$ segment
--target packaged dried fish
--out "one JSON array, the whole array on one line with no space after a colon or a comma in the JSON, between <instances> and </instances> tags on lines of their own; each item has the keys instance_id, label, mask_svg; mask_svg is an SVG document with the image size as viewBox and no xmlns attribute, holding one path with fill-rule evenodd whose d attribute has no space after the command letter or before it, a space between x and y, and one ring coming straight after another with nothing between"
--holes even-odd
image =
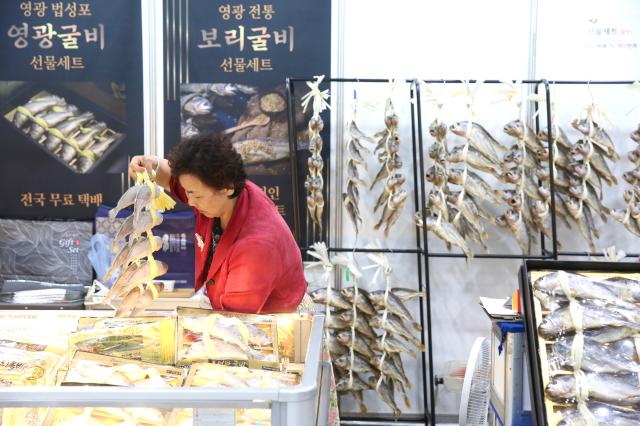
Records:
<instances>
[{"instance_id":1,"label":"packaged dried fish","mask_svg":"<svg viewBox=\"0 0 640 426\"><path fill-rule=\"evenodd\" d=\"M175 360L175 343L176 321L171 318L164 318L152 322L119 326L107 328L96 328L75 332L69 334L69 353L70 359L76 350L101 354L165 365L174 364Z\"/></svg>"},{"instance_id":2,"label":"packaged dried fish","mask_svg":"<svg viewBox=\"0 0 640 426\"><path fill-rule=\"evenodd\" d=\"M6 347L0 347L0 386L21 386L44 385L54 385L56 370L63 358L59 355L44 351L33 351L22 349Z\"/></svg>"},{"instance_id":3,"label":"packaged dried fish","mask_svg":"<svg viewBox=\"0 0 640 426\"><path fill-rule=\"evenodd\" d=\"M245 387L258 388L295 386L299 383L300 378L297 374L272 371L242 367L234 367L205 363L196 363L191 365L188 377L185 383L186 387L228 387L241 388Z\"/></svg>"},{"instance_id":4,"label":"packaged dried fish","mask_svg":"<svg viewBox=\"0 0 640 426\"><path fill-rule=\"evenodd\" d=\"M63 356L45 351L43 347L27 346L14 341L16 347L0 347L0 386L34 386L45 385L50 386L55 384L57 370L63 362ZM0 412L1 425L32 426L39 426L47 412L46 408L28 407L30 408L3 408ZM5 344L11 345L5 340Z\"/></svg>"},{"instance_id":5,"label":"packaged dried fish","mask_svg":"<svg viewBox=\"0 0 640 426\"><path fill-rule=\"evenodd\" d=\"M138 387L181 387L185 378L185 372L182 368L172 367L115 357L83 352L76 352L69 365L63 384L93 384Z\"/></svg>"},{"instance_id":6,"label":"packaged dried fish","mask_svg":"<svg viewBox=\"0 0 640 426\"><path fill-rule=\"evenodd\" d=\"M262 315L249 315L235 316L213 313L209 310L201 309L183 309L179 308L177 324L177 365L186 365L195 362L218 361L242 361L257 360L267 362L278 362L278 355L275 346L275 325L271 317Z\"/></svg>"}]
</instances>

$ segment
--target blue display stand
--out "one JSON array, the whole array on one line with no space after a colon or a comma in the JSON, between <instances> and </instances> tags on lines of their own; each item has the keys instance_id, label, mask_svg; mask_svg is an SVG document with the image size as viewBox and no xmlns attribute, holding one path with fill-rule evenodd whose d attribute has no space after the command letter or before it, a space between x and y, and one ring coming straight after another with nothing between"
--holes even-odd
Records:
<instances>
[{"instance_id":1,"label":"blue display stand","mask_svg":"<svg viewBox=\"0 0 640 426\"><path fill-rule=\"evenodd\" d=\"M492 320L492 362L491 385L490 418L490 425L509 426L529 426L533 424L531 409L531 402L524 353L525 349L524 326L523 321L498 321Z\"/></svg>"}]
</instances>

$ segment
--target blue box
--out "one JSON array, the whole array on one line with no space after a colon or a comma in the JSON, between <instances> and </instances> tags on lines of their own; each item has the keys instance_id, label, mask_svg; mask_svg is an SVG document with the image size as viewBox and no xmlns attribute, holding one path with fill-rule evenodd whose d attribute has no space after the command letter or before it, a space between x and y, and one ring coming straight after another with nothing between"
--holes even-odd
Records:
<instances>
[{"instance_id":1,"label":"blue box","mask_svg":"<svg viewBox=\"0 0 640 426\"><path fill-rule=\"evenodd\" d=\"M168 264L168 273L160 277L161 280L171 280L175 281L174 289L194 289L195 251L194 239L195 225L195 216L192 210L176 212L163 212L163 222L152 230L154 235L162 237L164 246L154 254L155 258ZM110 238L114 237L123 221L133 212L128 209L123 210L113 220L107 216L111 206L101 205L97 210L95 218L95 231L106 235Z\"/></svg>"}]
</instances>

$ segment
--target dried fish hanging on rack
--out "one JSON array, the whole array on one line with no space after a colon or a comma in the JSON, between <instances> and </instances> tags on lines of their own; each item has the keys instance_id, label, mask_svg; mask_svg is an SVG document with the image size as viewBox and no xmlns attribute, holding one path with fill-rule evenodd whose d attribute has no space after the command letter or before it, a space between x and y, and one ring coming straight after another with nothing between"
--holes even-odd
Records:
<instances>
[{"instance_id":1,"label":"dried fish hanging on rack","mask_svg":"<svg viewBox=\"0 0 640 426\"><path fill-rule=\"evenodd\" d=\"M154 259L153 253L162 247L162 238L153 235L151 229L162 222L162 216L160 212L175 207L175 202L145 172L138 174L137 184L127 190L119 200L116 207L109 212L109 218L114 219L120 210L133 205L134 211L122 224L115 238L112 242L112 249L117 249L119 242L128 236L129 240L120 250L103 278L103 282L107 282L115 271L120 268L120 274L105 297L104 303L110 303L116 297L123 297L116 311L116 316L136 316L142 314L147 307L156 299L163 288L163 284L152 282L155 278L164 274L168 271L168 264Z\"/></svg>"},{"instance_id":2,"label":"dried fish hanging on rack","mask_svg":"<svg viewBox=\"0 0 640 426\"><path fill-rule=\"evenodd\" d=\"M322 216L325 203L323 193L324 188L322 148L323 144L321 133L324 127L324 123L319 113L330 107L326 100L329 98L328 90L320 91L319 86L323 80L324 76L318 76L314 82L306 82L310 89L310 91L302 97L302 102L303 112L306 112L308 105L312 103L313 114L308 123L309 146L310 156L308 159L308 174L305 180L305 188L307 191L307 207L309 216L314 225L313 235L315 232L316 225L320 233L322 233Z\"/></svg>"},{"instance_id":3,"label":"dried fish hanging on rack","mask_svg":"<svg viewBox=\"0 0 640 426\"><path fill-rule=\"evenodd\" d=\"M360 177L359 166L367 170L367 163L362 153L371 154L370 150L363 146L361 141L365 141L374 144L374 140L363 133L358 127L356 123L357 99L357 94L354 89L354 95L352 113L352 117L347 126L347 130L349 134L347 145L347 172L346 193L342 193L342 202L354 227L357 236L359 230L358 226L363 222L360 212L360 187L367 187L367 182Z\"/></svg>"},{"instance_id":4,"label":"dried fish hanging on rack","mask_svg":"<svg viewBox=\"0 0 640 426\"><path fill-rule=\"evenodd\" d=\"M419 350L424 351L424 345L409 330L408 324L421 332L421 326L414 321L403 301L418 297L424 297L424 293L420 293L407 289L398 289L390 288L391 267L384 254L370 254L369 258L375 262L365 269L377 268L374 278L374 284L382 273L385 277L385 290L368 292L359 286L362 275L352 256L339 255L330 259L326 247L323 243L316 243L308 254L320 260L308 264L307 268L322 267L324 271L322 282L327 285L309 293L314 301L325 306L325 321L327 345L332 358L337 381L336 388L339 393L352 395L359 403L361 412L366 413L368 408L363 404L362 390L375 390L382 400L392 408L395 416L402 415L394 399L394 383L398 386L404 397L405 404L410 408L410 402L406 394L405 388L411 388L402 364L400 353L405 352L416 358L416 353L402 342L403 338L415 345ZM345 275L345 282L354 284L337 292L333 286L333 275L335 266L341 268ZM393 334L380 341L375 328L381 329ZM366 246L372 249L380 249L379 244ZM367 379L363 378L363 374L372 374ZM396 293L407 293L403 296L397 296ZM377 386L381 376L384 380Z\"/></svg>"},{"instance_id":5,"label":"dried fish hanging on rack","mask_svg":"<svg viewBox=\"0 0 640 426\"><path fill-rule=\"evenodd\" d=\"M575 143L570 142L566 134L557 123L555 103L551 103L552 128L551 133L554 162L554 185L556 197L556 216L571 230L571 221L577 225L580 234L588 244L592 252L596 250L595 239L599 238L600 234L594 222L594 213L601 217L602 221L606 223L609 209L602 204L603 196L602 179L610 185L618 183L604 158L617 162L619 157L608 134L593 121L593 113L598 113L605 120L607 115L592 101L587 108L586 118L573 120L571 124L576 130L583 134L583 138ZM544 149L538 152L538 158L542 161L548 161L549 149ZM542 130L538 135L538 139L544 143L548 137L548 130ZM539 172L538 177L543 180L548 180L548 173Z\"/></svg>"},{"instance_id":6,"label":"dried fish hanging on rack","mask_svg":"<svg viewBox=\"0 0 640 426\"><path fill-rule=\"evenodd\" d=\"M429 92L436 108L436 117L429 127L429 134L436 140L429 149L429 157L435 162L427 171L425 178L433 185L428 195L426 213L418 212L413 216L418 226L424 226L425 221L428 229L445 242L449 251L455 244L471 257L473 256L459 232L450 222L449 207L453 208L457 198L453 197L448 186L448 160L455 162L466 160L458 153L451 155L448 150L446 137L447 126L442 119L442 108L444 104L441 94L438 95L426 84L424 89Z\"/></svg>"},{"instance_id":7,"label":"dried fish hanging on rack","mask_svg":"<svg viewBox=\"0 0 640 426\"><path fill-rule=\"evenodd\" d=\"M552 237L545 222L549 214L550 198L549 179L539 185L534 174L550 176L544 162L537 160L537 153L545 149L537 139L533 130L526 124L524 102L521 92L520 82L506 83L509 88L509 94L508 99L514 100L518 111L518 118L504 125L504 132L510 136L516 139L516 144L512 145L508 153L504 155L502 165L504 172L502 178L503 182L515 185L515 189L511 191L504 191L504 198L510 208L495 220L496 225L509 229L517 241L522 253L531 254L532 247L536 240L536 233L543 234L548 238Z\"/></svg>"},{"instance_id":8,"label":"dried fish hanging on rack","mask_svg":"<svg viewBox=\"0 0 640 426\"><path fill-rule=\"evenodd\" d=\"M402 414L395 401L395 384L403 395L405 405L410 409L410 401L406 393L406 388L411 389L411 385L405 374L400 357L400 352L412 353L415 358L415 354L399 340L389 335L389 331L394 331L391 325L390 298L391 287L390 280L392 269L386 256L381 253L369 253L368 258L374 263L369 267L376 267L374 283L381 272L384 277L385 287L381 302L382 314L377 314L373 326L382 329L383 334L380 339L374 342L373 349L381 352L381 357L373 360L373 364L379 371L378 376L371 376L368 380L369 385L376 390L383 400L393 411L397 418ZM380 301L375 295L373 300Z\"/></svg>"},{"instance_id":9,"label":"dried fish hanging on rack","mask_svg":"<svg viewBox=\"0 0 640 426\"><path fill-rule=\"evenodd\" d=\"M488 219L488 215L481 210L479 200L486 200L494 204L501 203L496 193L479 174L471 170L470 167L483 172L489 172L494 175L500 174L493 166L499 163L495 147L505 150L482 126L471 121L473 115L473 96L482 83L478 82L472 91L469 84L465 81L465 86L462 91L466 96L468 119L451 125L450 130L456 135L464 138L464 144L453 148L450 152L446 151L448 145L444 142L447 128L437 120L430 128L430 132L443 148L432 148L429 155L435 160L435 164L429 170L426 176L426 180L438 187L445 187L445 182L462 187L458 192L447 189L446 204L442 204L435 193L430 194L431 207L438 201L439 211L448 210L446 215L436 213L435 217L431 215L423 219L420 215L416 215L417 226L423 226L447 243L448 250L453 244L461 249L469 259L474 256L465 239L478 243L487 251L486 242L488 235L481 222L481 218ZM439 116L443 101L436 96ZM463 168L450 168L449 163L460 163ZM435 150L441 151L444 148L445 158ZM442 220L448 216L448 221Z\"/></svg>"},{"instance_id":10,"label":"dried fish hanging on rack","mask_svg":"<svg viewBox=\"0 0 640 426\"><path fill-rule=\"evenodd\" d=\"M623 224L628 231L635 236L640 237L640 123L637 129L630 133L630 137L637 145L635 149L629 152L627 157L629 161L633 163L636 168L623 173L623 178L632 188L624 191L623 198L628 207L624 210L611 210L611 217Z\"/></svg>"},{"instance_id":11,"label":"dried fish hanging on rack","mask_svg":"<svg viewBox=\"0 0 640 426\"><path fill-rule=\"evenodd\" d=\"M358 281L363 277L355 263L353 256L340 255L333 258L334 264L341 265L345 272L345 283L353 283L353 297L351 301L352 305L350 310L346 310L340 314L340 320L346 325L346 329L338 333L337 340L348 348L347 352L335 360L335 365L340 369L347 372L337 380L336 389L342 394L350 393L359 402L361 414L367 413L367 408L364 403L362 393L369 388L368 383L364 382L358 374L372 370L367 357L370 352L359 337L356 330L374 340L378 337L373 331L358 307L358 301L361 297L362 290L358 288Z\"/></svg>"},{"instance_id":12,"label":"dried fish hanging on rack","mask_svg":"<svg viewBox=\"0 0 640 426\"><path fill-rule=\"evenodd\" d=\"M568 157L566 167L568 171L568 189L558 185L557 190L567 194L566 206L569 213L576 223L581 236L587 241L591 250L596 251L595 239L600 238L600 233L595 225L594 214L599 216L605 224L610 210L602 204L603 195L602 186L602 179L610 186L616 184L617 180L611 172L605 158L615 161L619 159L609 135L593 121L593 113L599 113L604 119L604 114L597 105L592 102L587 107L586 118L574 120L570 125L583 134L583 138L572 145L568 152ZM562 153L558 149L558 164L563 163Z\"/></svg>"},{"instance_id":13,"label":"dried fish hanging on rack","mask_svg":"<svg viewBox=\"0 0 640 426\"><path fill-rule=\"evenodd\" d=\"M400 142L398 131L399 119L395 112L391 96L396 83L392 81L389 95L386 99L384 117L385 128L373 136L379 138L374 152L382 166L371 184L371 191L379 181L386 179L383 191L377 200L374 212L384 206L380 219L374 226L375 231L384 226L384 236L388 237L389 231L399 218L408 197L408 192L402 188L405 178L398 170L403 166L399 156Z\"/></svg>"},{"instance_id":14,"label":"dried fish hanging on rack","mask_svg":"<svg viewBox=\"0 0 640 426\"><path fill-rule=\"evenodd\" d=\"M445 242L449 250L455 245L463 250L468 258L474 254L468 245L472 242L478 243L487 251L486 241L488 236L482 224L483 219L512 232L523 254L530 254L538 233L552 239L549 224L551 201L549 157L553 152L553 169L556 217L571 230L573 221L591 248L595 252L594 238L599 238L600 234L594 223L594 212L605 222L610 210L603 205L602 180L611 185L618 183L606 162L619 159L609 135L592 118L596 112L606 121L606 114L593 102L588 106L586 118L572 121L572 126L584 135L576 144L571 143L556 121L555 105L551 103L552 130L551 147L548 146L548 130L542 130L536 135L526 124L520 82L505 82L508 101L516 101L519 113L518 118L504 125L504 132L517 140L508 150L478 123L471 121L474 115L472 108L474 96L481 82L472 90L467 81L461 92L465 94L468 114L467 120L454 123L448 128L452 133L465 139L464 145L451 148L445 141L447 129L441 121L443 98L427 86L425 91L437 107L436 120L430 125L430 134L437 141L429 149L429 156L435 163L427 170L426 179L432 186L428 198L426 211L416 213L415 219L418 226L423 226ZM481 201L500 206L505 200L510 208L499 216L491 219L482 209ZM480 172L488 174L502 184L515 185L515 189L495 190L485 179ZM637 169L625 174L625 179L634 183ZM544 96L528 95L526 99L538 102L545 100ZM630 153L632 161L640 158L640 148ZM461 190L454 190L445 183L461 186ZM618 211L619 220L625 222L625 214ZM451 168L451 163L461 163L461 168ZM446 194L446 203L442 203L442 194ZM626 198L635 200L628 191ZM501 161L498 153L504 153Z\"/></svg>"},{"instance_id":15,"label":"dried fish hanging on rack","mask_svg":"<svg viewBox=\"0 0 640 426\"><path fill-rule=\"evenodd\" d=\"M542 148L534 152L534 156L529 160L530 164L537 161L541 164L536 170L536 176L543 183L550 184L551 176L550 169L543 167L548 164L550 152L553 153L553 182L555 190L555 215L568 229L572 229L571 222L573 219L567 207L567 196L566 190L569 186L567 165L570 163L569 158L572 145L564 132L557 123L557 118L555 103L551 100L551 111L549 112L551 121L551 151L547 148L549 140L548 130L540 130L536 137ZM538 194L543 197L547 197L547 191L543 189L538 188ZM545 96L534 96L533 98L539 102L545 101Z\"/></svg>"}]
</instances>

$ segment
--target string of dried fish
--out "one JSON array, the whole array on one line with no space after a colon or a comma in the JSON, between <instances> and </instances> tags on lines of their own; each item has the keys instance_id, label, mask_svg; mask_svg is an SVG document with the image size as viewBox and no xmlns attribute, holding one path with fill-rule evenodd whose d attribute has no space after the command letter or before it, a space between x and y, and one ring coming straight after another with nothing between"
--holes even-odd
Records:
<instances>
[{"instance_id":1,"label":"string of dried fish","mask_svg":"<svg viewBox=\"0 0 640 426\"><path fill-rule=\"evenodd\" d=\"M103 279L105 283L117 269L121 270L120 274L105 297L105 303L110 303L115 297L123 296L116 312L116 317L141 315L147 307L157 298L165 286L161 283L152 283L155 278L164 274L168 271L168 264L155 260L152 254L162 247L162 239L153 235L151 228L162 222L160 211L173 208L175 202L154 182L155 176L149 177L146 171L138 175L136 184L124 193L118 202L116 207L109 212L110 218L115 218L118 212L124 208L133 205L134 211L130 218L123 222L112 245L113 249L124 234L129 236L129 241L120 251L113 261ZM146 238L142 236L146 232Z\"/></svg>"},{"instance_id":2,"label":"string of dried fish","mask_svg":"<svg viewBox=\"0 0 640 426\"><path fill-rule=\"evenodd\" d=\"M414 219L417 225L421 227L426 225L428 230L444 241L449 252L454 245L459 247L471 258L473 254L464 241L466 235L484 245L484 240L487 235L481 223L475 218L470 218L468 206L465 202L464 195L460 196L460 191L453 196L448 184L458 182L461 177L459 170L449 168L449 163L462 163L465 168L470 156L469 147L458 146L449 151L446 137L448 129L447 124L442 120L444 101L443 96L444 86L440 94L436 94L429 84L424 87L436 109L435 120L429 125L429 132L434 141L428 151L429 157L433 160L433 164L428 170L424 178L433 185L429 193L425 212L416 212ZM483 157L480 151L474 150L473 159L478 168L486 170L491 169L490 162ZM458 219L451 223L452 215ZM457 124L451 127L458 128Z\"/></svg>"},{"instance_id":3,"label":"string of dried fish","mask_svg":"<svg viewBox=\"0 0 640 426\"><path fill-rule=\"evenodd\" d=\"M408 192L401 187L405 181L404 175L397 172L402 166L398 153L400 148L400 140L398 132L399 119L395 112L390 93L386 100L384 117L385 129L373 135L380 138L374 151L382 165L370 187L371 190L378 182L386 179L383 191L378 198L374 212L380 207L384 206L380 219L373 227L377 230L384 226L384 236L388 237L389 231L399 218L408 197Z\"/></svg>"},{"instance_id":4,"label":"string of dried fish","mask_svg":"<svg viewBox=\"0 0 640 426\"><path fill-rule=\"evenodd\" d=\"M360 201L360 188L368 186L366 182L362 180L359 174L359 166L367 170L367 164L362 153L370 154L370 150L362 145L360 141L365 141L374 144L374 139L367 136L359 129L356 123L357 98L354 90L354 97L352 117L347 126L349 137L347 143L347 190L342 195L343 204L354 227L357 235L359 230L358 227L362 222L359 205ZM378 206L376 203L376 210Z\"/></svg>"},{"instance_id":5,"label":"string of dried fish","mask_svg":"<svg viewBox=\"0 0 640 426\"><path fill-rule=\"evenodd\" d=\"M320 134L324 127L324 123L319 114L325 109L329 107L327 100L329 97L328 90L322 91L318 88L325 76L318 76L314 82L306 82L310 89L310 91L302 97L302 103L304 113L311 102L313 112L308 124L308 135L310 142L309 146L310 156L308 159L308 174L305 181L305 187L307 191L307 208L309 216L314 226L314 235L316 225L322 234L322 216L325 203L323 193L324 186L323 169L324 165L321 153L322 145L322 139Z\"/></svg>"},{"instance_id":6,"label":"string of dried fish","mask_svg":"<svg viewBox=\"0 0 640 426\"><path fill-rule=\"evenodd\" d=\"M372 359L372 364L380 371L378 376L375 380L373 375L369 380L370 386L380 395L383 400L394 411L394 416L398 417L402 414L395 402L393 395L394 383L397 383L403 394L405 405L410 409L410 402L406 394L405 387L411 388L407 379L391 361L388 352L395 352L390 350L389 341L393 340L388 334L387 320L390 314L388 306L389 295L391 290L391 275L393 270L387 257L382 253L370 253L366 256L374 263L368 267L375 267L376 271L374 277L374 283L381 273L385 284L384 295L382 300L383 306L380 324L383 332L382 336L374 342L373 349L381 352L380 357ZM389 380L385 384L385 377Z\"/></svg>"},{"instance_id":7,"label":"string of dried fish","mask_svg":"<svg viewBox=\"0 0 640 426\"><path fill-rule=\"evenodd\" d=\"M351 395L358 401L362 413L368 412L362 398L362 391L371 390L390 406L396 416L402 415L393 397L395 387L403 395L405 404L410 408L410 401L405 391L412 387L403 369L400 353L404 352L416 357L416 352L405 345L397 336L401 336L420 350L424 352L424 345L408 331L407 322L420 331L422 327L414 322L412 316L402 302L416 297L424 297L424 293L402 288L390 288L391 267L389 261L383 253L369 253L368 257L374 263L360 269L352 255L338 255L330 258L324 244L315 244L310 254L319 260L308 264L306 268L323 267L324 273L323 284L333 282L335 268L340 268L346 282L354 285L337 292L331 284L310 293L315 302L324 304L327 317L325 321L327 345L332 358L337 381L336 388L341 395ZM372 268L376 270L371 281L374 285L384 276L385 290L367 291L359 286L363 270ZM380 328L386 337L381 339L373 328ZM371 249L381 249L379 244L366 246ZM383 322L385 310L388 319ZM333 311L331 307L341 310L341 312ZM362 375L371 374L366 380Z\"/></svg>"},{"instance_id":8,"label":"string of dried fish","mask_svg":"<svg viewBox=\"0 0 640 426\"><path fill-rule=\"evenodd\" d=\"M629 232L637 237L640 237L640 123L637 129L630 134L630 139L639 145L634 149L628 153L628 158L636 167L635 169L628 171L623 174L624 179L632 188L624 191L623 197L627 206L625 210L611 210L610 215L617 221L621 223Z\"/></svg>"},{"instance_id":9,"label":"string of dried fish","mask_svg":"<svg viewBox=\"0 0 640 426\"><path fill-rule=\"evenodd\" d=\"M549 199L544 199L534 203L530 197L540 198L538 189L531 175L531 170L526 167L528 157L534 157L533 164L537 166L537 161L535 161L534 153L544 148L536 138L534 133L527 125L525 121L525 113L522 96L518 87L517 94L513 98L518 109L518 118L506 124L503 129L505 133L516 139L515 148L510 152L518 152L521 157L504 175L504 181L514 184L515 188L513 196L506 201L510 208L494 220L496 224L511 231L522 253L530 254L535 236L534 232L527 232L527 227L533 228L537 232L545 232L544 219L548 212L547 204ZM503 169L507 169L508 162L506 158L514 158L505 156L503 160ZM535 210L532 206L538 206Z\"/></svg>"}]
</instances>

